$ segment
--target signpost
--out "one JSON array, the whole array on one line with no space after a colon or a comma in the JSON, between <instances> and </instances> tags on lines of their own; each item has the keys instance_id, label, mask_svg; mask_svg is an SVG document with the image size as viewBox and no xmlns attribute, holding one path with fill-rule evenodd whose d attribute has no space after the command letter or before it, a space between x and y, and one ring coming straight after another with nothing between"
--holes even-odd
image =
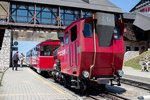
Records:
<instances>
[{"instance_id":1,"label":"signpost","mask_svg":"<svg viewBox=\"0 0 150 100\"><path fill-rule=\"evenodd\" d=\"M18 44L18 42L16 41L13 43L16 47Z\"/></svg>"},{"instance_id":2,"label":"signpost","mask_svg":"<svg viewBox=\"0 0 150 100\"><path fill-rule=\"evenodd\" d=\"M14 51L18 51L18 47L14 47L13 45L12 50Z\"/></svg>"}]
</instances>

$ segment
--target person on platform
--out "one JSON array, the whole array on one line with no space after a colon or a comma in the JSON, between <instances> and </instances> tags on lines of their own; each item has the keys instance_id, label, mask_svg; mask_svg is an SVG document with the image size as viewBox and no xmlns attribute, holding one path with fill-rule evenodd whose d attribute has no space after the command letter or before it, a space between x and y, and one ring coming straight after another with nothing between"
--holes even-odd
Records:
<instances>
[{"instance_id":1,"label":"person on platform","mask_svg":"<svg viewBox=\"0 0 150 100\"><path fill-rule=\"evenodd\" d=\"M142 61L140 62L141 68L142 73L144 71L148 72L149 70L148 69L149 65L147 64L149 64L148 60L144 60L146 61Z\"/></svg>"},{"instance_id":2,"label":"person on platform","mask_svg":"<svg viewBox=\"0 0 150 100\"><path fill-rule=\"evenodd\" d=\"M17 70L19 58L18 54L19 52L18 51L14 54L13 59L13 65L12 69L13 71L15 66L15 70Z\"/></svg>"},{"instance_id":3,"label":"person on platform","mask_svg":"<svg viewBox=\"0 0 150 100\"><path fill-rule=\"evenodd\" d=\"M20 57L20 66L22 69L23 65L24 57L25 57L23 53L21 53L19 59Z\"/></svg>"},{"instance_id":4,"label":"person on platform","mask_svg":"<svg viewBox=\"0 0 150 100\"><path fill-rule=\"evenodd\" d=\"M145 71L148 72L149 72L148 67L149 69L149 61L147 59L145 62L146 66L145 64Z\"/></svg>"}]
</instances>

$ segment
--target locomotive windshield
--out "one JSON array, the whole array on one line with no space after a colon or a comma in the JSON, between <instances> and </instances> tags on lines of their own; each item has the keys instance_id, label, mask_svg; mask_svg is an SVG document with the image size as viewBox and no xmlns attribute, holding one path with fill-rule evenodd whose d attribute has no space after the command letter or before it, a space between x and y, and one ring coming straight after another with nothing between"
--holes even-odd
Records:
<instances>
[{"instance_id":1,"label":"locomotive windshield","mask_svg":"<svg viewBox=\"0 0 150 100\"><path fill-rule=\"evenodd\" d=\"M52 45L41 45L41 56L52 56Z\"/></svg>"},{"instance_id":2,"label":"locomotive windshield","mask_svg":"<svg viewBox=\"0 0 150 100\"><path fill-rule=\"evenodd\" d=\"M68 44L69 42L69 34L68 30L65 34L65 44Z\"/></svg>"},{"instance_id":3,"label":"locomotive windshield","mask_svg":"<svg viewBox=\"0 0 150 100\"><path fill-rule=\"evenodd\" d=\"M89 23L85 23L84 25L84 29L83 33L85 37L92 37L92 25Z\"/></svg>"},{"instance_id":4,"label":"locomotive windshield","mask_svg":"<svg viewBox=\"0 0 150 100\"><path fill-rule=\"evenodd\" d=\"M121 33L120 35L121 32L119 28L120 27L115 26L114 31L114 38L118 40L121 39Z\"/></svg>"}]
</instances>

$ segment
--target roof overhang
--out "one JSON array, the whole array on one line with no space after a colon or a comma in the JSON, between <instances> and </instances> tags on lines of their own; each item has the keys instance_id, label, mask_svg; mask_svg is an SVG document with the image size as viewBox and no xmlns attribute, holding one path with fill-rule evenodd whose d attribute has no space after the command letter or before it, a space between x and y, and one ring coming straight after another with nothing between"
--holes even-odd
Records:
<instances>
[{"instance_id":1,"label":"roof overhang","mask_svg":"<svg viewBox=\"0 0 150 100\"><path fill-rule=\"evenodd\" d=\"M93 10L100 11L115 13L122 13L122 12L121 8L116 7L116 6L109 2L109 0L91 0L90 2L86 2L83 0L8 0L12 2L14 1L19 2L35 3L38 4L36 3L41 4L45 4L59 6L67 7L78 8Z\"/></svg>"},{"instance_id":2,"label":"roof overhang","mask_svg":"<svg viewBox=\"0 0 150 100\"><path fill-rule=\"evenodd\" d=\"M149 31L150 29L150 14L142 13L137 13L136 16L135 20L133 24L138 27L145 31Z\"/></svg>"},{"instance_id":3,"label":"roof overhang","mask_svg":"<svg viewBox=\"0 0 150 100\"><path fill-rule=\"evenodd\" d=\"M123 13L122 15L124 19L135 20L135 18L136 14L134 13Z\"/></svg>"}]
</instances>

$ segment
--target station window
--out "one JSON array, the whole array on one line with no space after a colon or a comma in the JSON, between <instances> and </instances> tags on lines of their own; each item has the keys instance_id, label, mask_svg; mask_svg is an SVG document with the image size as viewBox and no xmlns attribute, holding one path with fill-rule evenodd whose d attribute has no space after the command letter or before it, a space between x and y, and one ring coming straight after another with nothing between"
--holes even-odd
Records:
<instances>
[{"instance_id":1,"label":"station window","mask_svg":"<svg viewBox=\"0 0 150 100\"><path fill-rule=\"evenodd\" d=\"M35 9L35 6L31 4L32 5L24 4L11 4L10 11L10 22L25 23L33 24L34 23L34 19L33 17L36 13L36 18L35 23L38 24L44 24L48 25L55 24L53 25L57 24L56 20L57 16L57 8L54 8L42 5L37 5Z\"/></svg>"},{"instance_id":2,"label":"station window","mask_svg":"<svg viewBox=\"0 0 150 100\"><path fill-rule=\"evenodd\" d=\"M85 23L84 25L84 29L83 33L85 37L92 37L92 25L89 23Z\"/></svg>"},{"instance_id":3,"label":"station window","mask_svg":"<svg viewBox=\"0 0 150 100\"><path fill-rule=\"evenodd\" d=\"M69 34L68 30L65 34L65 44L68 44L69 42Z\"/></svg>"},{"instance_id":4,"label":"station window","mask_svg":"<svg viewBox=\"0 0 150 100\"><path fill-rule=\"evenodd\" d=\"M60 16L61 20L61 24L67 26L70 24L74 21L80 18L81 14L80 16L80 12L77 8L76 10L74 9L60 9L60 13L61 17Z\"/></svg>"},{"instance_id":5,"label":"station window","mask_svg":"<svg viewBox=\"0 0 150 100\"><path fill-rule=\"evenodd\" d=\"M76 40L77 36L77 25L76 25L72 27L71 30L71 40L72 42Z\"/></svg>"},{"instance_id":6,"label":"station window","mask_svg":"<svg viewBox=\"0 0 150 100\"><path fill-rule=\"evenodd\" d=\"M126 51L131 51L131 47L130 46L126 46Z\"/></svg>"},{"instance_id":7,"label":"station window","mask_svg":"<svg viewBox=\"0 0 150 100\"><path fill-rule=\"evenodd\" d=\"M135 49L134 47L135 51L139 51L139 47L135 47Z\"/></svg>"},{"instance_id":8,"label":"station window","mask_svg":"<svg viewBox=\"0 0 150 100\"><path fill-rule=\"evenodd\" d=\"M83 18L93 17L92 16L92 12L84 11L83 12Z\"/></svg>"}]
</instances>

